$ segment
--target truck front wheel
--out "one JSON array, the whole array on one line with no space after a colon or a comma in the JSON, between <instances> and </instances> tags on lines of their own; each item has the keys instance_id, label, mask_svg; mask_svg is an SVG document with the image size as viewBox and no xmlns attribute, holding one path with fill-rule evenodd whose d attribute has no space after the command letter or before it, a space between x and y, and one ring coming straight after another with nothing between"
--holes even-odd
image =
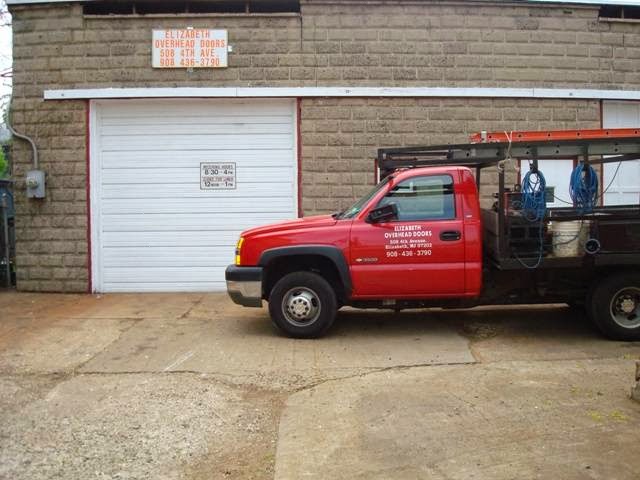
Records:
<instances>
[{"instance_id":1,"label":"truck front wheel","mask_svg":"<svg viewBox=\"0 0 640 480\"><path fill-rule=\"evenodd\" d=\"M622 273L605 278L594 288L590 301L591 315L598 328L607 336L616 340L632 341L640 339L640 275L631 273Z\"/></svg>"},{"instance_id":2,"label":"truck front wheel","mask_svg":"<svg viewBox=\"0 0 640 480\"><path fill-rule=\"evenodd\" d=\"M269 311L273 323L288 336L296 338L316 338L322 336L331 326L334 322L337 310L337 301L335 292L329 283L321 276L312 272L302 271L287 274L274 285L269 297Z\"/></svg>"}]
</instances>

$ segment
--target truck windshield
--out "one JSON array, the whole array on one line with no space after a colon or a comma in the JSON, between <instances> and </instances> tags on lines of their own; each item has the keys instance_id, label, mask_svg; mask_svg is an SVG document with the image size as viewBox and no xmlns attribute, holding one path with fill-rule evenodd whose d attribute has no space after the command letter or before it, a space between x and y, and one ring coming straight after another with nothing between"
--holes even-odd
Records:
<instances>
[{"instance_id":1,"label":"truck windshield","mask_svg":"<svg viewBox=\"0 0 640 480\"><path fill-rule=\"evenodd\" d=\"M349 219L355 217L370 200L393 178L393 175L389 175L374 187L364 196L349 208L342 212L336 217L339 219Z\"/></svg>"}]
</instances>

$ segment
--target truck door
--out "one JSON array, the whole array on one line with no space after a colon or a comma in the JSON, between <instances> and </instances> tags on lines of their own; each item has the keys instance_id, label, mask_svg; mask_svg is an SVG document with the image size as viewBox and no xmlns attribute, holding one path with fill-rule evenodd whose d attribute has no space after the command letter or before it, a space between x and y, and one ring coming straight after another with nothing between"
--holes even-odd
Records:
<instances>
[{"instance_id":1,"label":"truck door","mask_svg":"<svg viewBox=\"0 0 640 480\"><path fill-rule=\"evenodd\" d=\"M461 204L456 198L453 178L450 174L419 175L399 182L380 200L376 207L395 203L398 213L397 218L379 223L370 223L364 218L356 219L352 226L350 242L350 264L355 297L366 298L422 298L456 296L465 292L465 244Z\"/></svg>"}]
</instances>

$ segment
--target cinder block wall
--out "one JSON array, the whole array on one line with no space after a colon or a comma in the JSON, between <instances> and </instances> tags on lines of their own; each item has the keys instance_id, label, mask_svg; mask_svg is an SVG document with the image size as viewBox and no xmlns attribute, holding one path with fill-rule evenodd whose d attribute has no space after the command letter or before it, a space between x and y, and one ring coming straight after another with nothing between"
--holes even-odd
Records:
<instances>
[{"instance_id":1,"label":"cinder block wall","mask_svg":"<svg viewBox=\"0 0 640 480\"><path fill-rule=\"evenodd\" d=\"M600 128L600 102L592 100L518 99L384 98L380 99L336 98L330 99L306 99L302 101L301 129L302 133L303 209L305 215L341 210L366 193L374 180L374 159L378 147L460 143L469 142L469 134L484 130L497 131L584 128ZM497 170L487 169L483 175L482 202L486 207L493 202L493 186L497 185ZM507 182L514 182L517 175L513 167L507 170Z\"/></svg>"},{"instance_id":2,"label":"cinder block wall","mask_svg":"<svg viewBox=\"0 0 640 480\"><path fill-rule=\"evenodd\" d=\"M400 86L438 86L563 87L616 89L637 88L640 81L640 24L598 21L598 7L519 5L496 1L494 5L425 2L425 4L389 2L364 6L309 0L303 9L303 55L315 57L315 80L322 85L336 84Z\"/></svg>"},{"instance_id":3,"label":"cinder block wall","mask_svg":"<svg viewBox=\"0 0 640 480\"><path fill-rule=\"evenodd\" d=\"M86 180L86 103L82 101L43 102L44 89L122 87L243 86L452 86L640 89L640 24L599 22L597 8L495 4L388 2L329 2L305 0L301 16L229 16L221 17L107 18L83 17L80 4L12 6L14 34L14 90L11 119L16 129L33 137L40 149L41 167L48 172L48 197L41 201L25 199L23 177L31 162L30 148L18 141L14 145L14 172L16 179L18 289L45 291L86 291L88 284L88 254ZM302 101L303 205L305 215L346 207L372 183L374 150L380 146L438 143L464 141L469 133L480 130L599 127L598 101L385 98L381 99L306 99ZM230 68L218 70L155 70L151 68L151 29L189 27L227 28L234 51L229 57Z\"/></svg>"}]
</instances>

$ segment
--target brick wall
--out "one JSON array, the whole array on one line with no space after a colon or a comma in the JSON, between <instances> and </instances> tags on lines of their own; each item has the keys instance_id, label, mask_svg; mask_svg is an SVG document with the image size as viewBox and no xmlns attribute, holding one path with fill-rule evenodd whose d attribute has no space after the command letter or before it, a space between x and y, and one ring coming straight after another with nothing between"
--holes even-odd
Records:
<instances>
[{"instance_id":1,"label":"brick wall","mask_svg":"<svg viewBox=\"0 0 640 480\"><path fill-rule=\"evenodd\" d=\"M303 99L301 111L303 190L303 208L305 215L341 210L366 193L374 179L374 160L377 147L461 143L468 143L468 135L482 130L497 131L578 128L599 128L600 101L586 100L562 100L391 98L375 99L344 98L340 99ZM492 185L497 183L497 172L488 169L483 179L487 188L482 189L485 205L491 202ZM511 167L507 172L509 182L515 181L515 170Z\"/></svg>"},{"instance_id":2,"label":"brick wall","mask_svg":"<svg viewBox=\"0 0 640 480\"><path fill-rule=\"evenodd\" d=\"M640 24L598 21L598 9L593 7L503 6L467 6L426 3L422 5L393 2L367 4L365 15L359 2L336 3L308 0L303 3L301 17L267 17L103 18L83 17L80 5L50 7L28 6L14 9L16 94L39 97L43 88L154 86L311 86L320 85L431 86L564 87L613 89L640 88ZM151 69L151 29L188 26L228 29L234 52L229 55L230 68L218 70Z\"/></svg>"},{"instance_id":3,"label":"brick wall","mask_svg":"<svg viewBox=\"0 0 640 480\"><path fill-rule=\"evenodd\" d=\"M326 4L311 1L304 9L304 54L314 56L317 67L315 79L322 85L339 84L401 86L484 86L515 87L519 86L597 88L609 89L636 88L640 85L640 25L598 21L598 8L551 7L538 5L500 6L428 4L399 5L389 2L383 5L366 5L366 15L349 5Z\"/></svg>"},{"instance_id":4,"label":"brick wall","mask_svg":"<svg viewBox=\"0 0 640 480\"><path fill-rule=\"evenodd\" d=\"M23 290L56 291L86 291L88 278L86 194L85 127L85 102L69 102L50 104L34 99L20 101L14 100L12 116L15 128L33 137L38 147L41 167L47 172L47 198L42 200L27 200L24 191L24 172L31 168L32 151L21 142L13 142L14 176L18 181L15 194L16 218L16 255L18 287Z\"/></svg>"},{"instance_id":5,"label":"brick wall","mask_svg":"<svg viewBox=\"0 0 640 480\"><path fill-rule=\"evenodd\" d=\"M640 89L640 24L598 22L596 8L535 6L465 6L461 3L371 2L336 3L304 0L301 16L118 18L84 18L79 4L12 7L14 31L14 92L11 118L15 128L33 137L40 149L41 167L48 172L47 199L26 201L22 179L31 162L30 150L21 141L14 144L14 174L18 181L16 194L18 286L22 290L85 291L88 284L86 185L86 104L78 101L43 102L42 97L45 89L119 87L250 86L422 86L559 87L618 89ZM305 215L339 209L361 194L373 180L372 159L378 146L441 143L465 140L468 133L483 129L599 127L599 104L591 100L386 99L307 99L302 102L303 204ZM230 68L218 70L155 70L151 68L151 29L189 27L227 28L234 51L229 57Z\"/></svg>"}]
</instances>

